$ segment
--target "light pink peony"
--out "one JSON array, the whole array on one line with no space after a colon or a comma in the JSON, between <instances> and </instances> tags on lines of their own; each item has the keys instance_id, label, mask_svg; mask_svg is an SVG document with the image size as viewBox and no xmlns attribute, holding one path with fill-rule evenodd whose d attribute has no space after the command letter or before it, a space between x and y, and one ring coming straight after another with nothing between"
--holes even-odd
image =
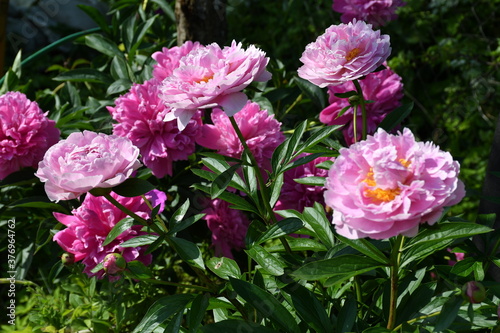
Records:
<instances>
[{"instance_id":1,"label":"light pink peony","mask_svg":"<svg viewBox=\"0 0 500 333\"><path fill-rule=\"evenodd\" d=\"M212 245L215 247L215 256L224 256L233 259L232 250L240 250L245 247L245 236L250 222L243 212L239 210L229 208L229 203L226 202L220 199L216 199L211 201L208 208L207 208L202 212L206 214L204 218L207 222L208 227L212 233Z\"/></svg>"},{"instance_id":2,"label":"light pink peony","mask_svg":"<svg viewBox=\"0 0 500 333\"><path fill-rule=\"evenodd\" d=\"M372 30L371 26L362 21L355 20L347 24L333 25L326 29L325 33L317 38L315 42L308 44L300 60L304 65L297 70L299 76L322 88L331 85L337 85L360 78L372 72L380 66L387 59L391 52L390 39L388 35L380 35L380 31L376 31Z\"/></svg>"},{"instance_id":3,"label":"light pink peony","mask_svg":"<svg viewBox=\"0 0 500 333\"><path fill-rule=\"evenodd\" d=\"M107 245L103 246L104 241L114 226L128 216L103 197L96 197L88 193L80 207L72 211L72 216L59 213L53 213L56 219L67 227L55 234L53 238L66 252L74 254L76 261L81 261L85 266L84 273L91 277L103 278L104 274L103 269L96 273L91 272L98 264L102 263L105 257L111 253L120 253L127 262L138 260L148 266L151 262L152 258L151 254L144 254L148 246L136 247L121 247L120 245L127 240L142 235L147 235L147 232L141 231L143 225L135 225L121 233L117 238ZM151 211L145 201L140 197L125 198L111 192L111 196L128 209L145 219L150 217ZM152 190L145 195L153 207L160 205L159 213L163 212L166 195L162 191ZM119 279L110 275L110 280Z\"/></svg>"},{"instance_id":4,"label":"light pink peony","mask_svg":"<svg viewBox=\"0 0 500 333\"><path fill-rule=\"evenodd\" d=\"M248 102L241 111L234 116L234 118L243 135L250 150L255 157L259 167L271 172L271 165L270 161L274 151L285 139L284 135L280 132L281 123L276 120L273 115L269 115L267 110L261 110L259 104L252 102ZM227 115L221 109L214 109L211 115L213 125L209 124L203 124L200 135L197 139L198 144L207 148L214 149L221 155L237 158L241 158L243 151L243 147Z\"/></svg>"},{"instance_id":5,"label":"light pink peony","mask_svg":"<svg viewBox=\"0 0 500 333\"><path fill-rule=\"evenodd\" d=\"M401 0L333 0L332 10L342 14L341 19L342 23L348 23L354 20L361 20L373 25L375 27L383 26L388 22L396 19L397 15L395 11L406 4Z\"/></svg>"},{"instance_id":6,"label":"light pink peony","mask_svg":"<svg viewBox=\"0 0 500 333\"><path fill-rule=\"evenodd\" d=\"M153 65L153 77L159 81L163 81L164 79L172 74L173 70L179 66L179 60L194 49L201 47L201 44L198 42L187 41L181 46L175 46L169 49L164 47L161 52L156 52L152 54L152 58L158 63Z\"/></svg>"},{"instance_id":7,"label":"light pink peony","mask_svg":"<svg viewBox=\"0 0 500 333\"><path fill-rule=\"evenodd\" d=\"M74 199L94 188L110 188L120 184L131 176L133 172L142 165L138 160L139 150L129 139L116 136L88 131L71 133L66 140L60 141L49 149L40 163L36 175L45 185L45 190L50 200L54 201Z\"/></svg>"},{"instance_id":8,"label":"light pink peony","mask_svg":"<svg viewBox=\"0 0 500 333\"><path fill-rule=\"evenodd\" d=\"M369 74L359 82L363 92L364 100L374 102L365 104L367 116L367 125L368 134L373 134L386 115L401 105L401 100L404 95L403 90L403 86L401 77L393 72L384 64L388 68L383 70ZM320 121L328 125L346 125L343 130L345 140L348 145L354 143L353 118L353 108L349 109L339 116L342 109L350 105L347 98L340 98L335 96L336 93L344 93L349 91L356 90L353 82L347 82L341 85L328 87L329 99L330 105L320 112L319 117ZM362 119L361 106L358 106L357 115L357 141L361 140L362 126Z\"/></svg>"},{"instance_id":9,"label":"light pink peony","mask_svg":"<svg viewBox=\"0 0 500 333\"><path fill-rule=\"evenodd\" d=\"M17 92L8 92L0 97L0 180L17 171L25 167L31 167L36 168L39 162L48 148L56 143L59 139L60 132L55 126L55 121L47 119L47 113L43 113L36 102L30 101L23 93Z\"/></svg>"},{"instance_id":10,"label":"light pink peony","mask_svg":"<svg viewBox=\"0 0 500 333\"><path fill-rule=\"evenodd\" d=\"M367 237L375 239L385 239L396 235L415 236L420 224L427 223L432 225L440 218L444 207L456 204L465 196L464 184L458 179L459 163L453 160L452 156L430 142L416 142L411 131L405 127L402 134L392 135L380 129L372 136L368 136L367 140L361 141L341 150L328 174L326 181L325 203L334 209L333 222L339 234L352 239Z\"/></svg>"},{"instance_id":11,"label":"light pink peony","mask_svg":"<svg viewBox=\"0 0 500 333\"><path fill-rule=\"evenodd\" d=\"M118 98L115 102L115 107L108 107L109 111L118 124L113 124L113 134L130 139L134 145L140 149L141 159L145 166L151 169L153 174L159 178L173 174L173 162L179 160L186 160L195 150L195 138L198 134L201 123L200 112L196 112L183 131L179 131L176 121L163 121L166 115L171 112L171 108L165 105L158 96L159 92L159 82L153 79L142 84L134 84L128 93Z\"/></svg>"},{"instance_id":12,"label":"light pink peony","mask_svg":"<svg viewBox=\"0 0 500 333\"><path fill-rule=\"evenodd\" d=\"M202 109L220 107L225 111L227 115L232 116L244 107L248 99L241 91L254 81L266 81L271 78L271 74L265 70L269 60L261 50L252 45L246 50L242 49L242 45L233 41L232 45L223 49L214 43L207 46L194 48L190 53L180 59L178 67L173 70L172 74L163 80L160 95L164 102L173 108L173 112L168 114L164 120L177 119L179 128L183 129L196 111Z\"/></svg>"},{"instance_id":13,"label":"light pink peony","mask_svg":"<svg viewBox=\"0 0 500 333\"><path fill-rule=\"evenodd\" d=\"M280 193L280 197L274 208L276 210L294 209L301 213L302 213L305 207L313 207L315 202L317 202L324 205L324 192L326 188L323 186L314 186L299 184L294 180L309 177L326 177L328 173L328 170L317 168L316 165L329 160L335 161L333 157L319 157L310 162L289 170L284 173L284 183ZM301 154L298 158L310 155L308 154Z\"/></svg>"}]
</instances>

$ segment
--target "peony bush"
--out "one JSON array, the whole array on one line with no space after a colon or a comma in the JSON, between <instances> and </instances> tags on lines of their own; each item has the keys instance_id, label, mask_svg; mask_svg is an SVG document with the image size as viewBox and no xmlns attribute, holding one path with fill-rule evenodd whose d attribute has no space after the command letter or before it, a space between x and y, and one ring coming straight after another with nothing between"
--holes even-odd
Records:
<instances>
[{"instance_id":1,"label":"peony bush","mask_svg":"<svg viewBox=\"0 0 500 333\"><path fill-rule=\"evenodd\" d=\"M444 142L436 142L415 124L430 114L417 103L401 72L402 55L383 25L397 26L397 8L403 7L403 1L333 1L336 20L322 27L309 26L309 40L302 40L302 54L285 54L296 59L298 66L289 68L272 49L248 39L227 38L227 45L195 41L173 44L172 3L161 1L142 2L127 1L113 3L107 18L88 6L80 6L99 25L100 31L92 30L76 35L80 59L49 67L55 86L33 92L22 81L32 79L17 59L3 80L0 92L0 212L9 230L1 241L8 253L5 271L15 275L15 295L7 294L8 302L15 303L14 318L0 328L6 332L460 332L496 332L500 297L497 279L499 235L494 230L495 215L479 214L470 221L466 201L474 196L468 171Z\"/></svg>"}]
</instances>

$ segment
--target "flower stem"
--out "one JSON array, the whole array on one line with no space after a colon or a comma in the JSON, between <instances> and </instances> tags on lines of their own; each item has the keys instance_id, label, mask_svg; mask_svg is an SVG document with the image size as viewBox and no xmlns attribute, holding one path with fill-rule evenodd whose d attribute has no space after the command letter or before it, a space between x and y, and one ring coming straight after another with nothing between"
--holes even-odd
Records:
<instances>
[{"instance_id":1,"label":"flower stem","mask_svg":"<svg viewBox=\"0 0 500 333\"><path fill-rule=\"evenodd\" d=\"M361 110L362 114L362 140L365 140L367 136L367 121L366 106L366 102L363 95L362 89L358 81L359 80L353 80L353 84L355 85L357 93L360 99Z\"/></svg>"},{"instance_id":2,"label":"flower stem","mask_svg":"<svg viewBox=\"0 0 500 333\"><path fill-rule=\"evenodd\" d=\"M441 312L442 311L438 311L431 313L427 315L419 316L421 317L414 318L406 322L407 324L411 324L420 320L436 316L440 314ZM402 328L402 324L399 325L393 329L393 331L397 331L401 329Z\"/></svg>"},{"instance_id":3,"label":"flower stem","mask_svg":"<svg viewBox=\"0 0 500 333\"><path fill-rule=\"evenodd\" d=\"M354 143L358 142L357 141L357 107L358 109L357 105L354 105L353 108L353 135Z\"/></svg>"},{"instance_id":4,"label":"flower stem","mask_svg":"<svg viewBox=\"0 0 500 333\"><path fill-rule=\"evenodd\" d=\"M396 321L396 313L398 293L398 286L399 268L402 251L402 249L404 242L404 236L398 235L393 245L392 250L390 261L391 261L390 274L390 292L389 315L387 329L393 329L395 325Z\"/></svg>"}]
</instances>

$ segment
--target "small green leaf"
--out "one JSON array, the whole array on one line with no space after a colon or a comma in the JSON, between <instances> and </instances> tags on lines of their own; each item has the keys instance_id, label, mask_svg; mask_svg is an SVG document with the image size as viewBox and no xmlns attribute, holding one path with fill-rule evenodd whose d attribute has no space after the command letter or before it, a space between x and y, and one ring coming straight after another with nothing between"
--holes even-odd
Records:
<instances>
[{"instance_id":1,"label":"small green leaf","mask_svg":"<svg viewBox=\"0 0 500 333\"><path fill-rule=\"evenodd\" d=\"M236 171L236 170L241 166L237 164L232 166L217 176L211 185L211 198L212 200L216 198L223 192L224 192L227 187L233 178Z\"/></svg>"},{"instance_id":2,"label":"small green leaf","mask_svg":"<svg viewBox=\"0 0 500 333\"><path fill-rule=\"evenodd\" d=\"M116 56L120 57L124 57L123 53L120 50L113 41L99 34L93 34L85 36L85 44L90 47L112 58Z\"/></svg>"},{"instance_id":3,"label":"small green leaf","mask_svg":"<svg viewBox=\"0 0 500 333\"><path fill-rule=\"evenodd\" d=\"M350 91L342 93L337 93L333 94L337 97L342 98L348 98L354 96L358 95L356 94L358 93L354 90L353 90L351 91Z\"/></svg>"},{"instance_id":4,"label":"small green leaf","mask_svg":"<svg viewBox=\"0 0 500 333\"><path fill-rule=\"evenodd\" d=\"M113 192L122 196L127 197L134 197L142 195L147 193L155 189L155 186L145 180L138 178L129 178L122 183L114 187L113 188Z\"/></svg>"},{"instance_id":5,"label":"small green leaf","mask_svg":"<svg viewBox=\"0 0 500 333\"><path fill-rule=\"evenodd\" d=\"M338 315L337 328L337 332L343 333L344 332L351 332L356 319L357 307L356 300L352 294L348 294L347 300L344 303Z\"/></svg>"},{"instance_id":6,"label":"small green leaf","mask_svg":"<svg viewBox=\"0 0 500 333\"><path fill-rule=\"evenodd\" d=\"M61 73L52 80L59 81L81 82L100 83L109 85L113 82L112 78L106 74L95 69L89 68L79 68L71 70Z\"/></svg>"},{"instance_id":7,"label":"small green leaf","mask_svg":"<svg viewBox=\"0 0 500 333\"><path fill-rule=\"evenodd\" d=\"M335 244L334 234L333 233L331 224L326 217L323 207L320 205L315 205L315 207L305 207L303 214L303 219L310 227L314 231L316 235L327 248L332 248Z\"/></svg>"},{"instance_id":8,"label":"small green leaf","mask_svg":"<svg viewBox=\"0 0 500 333\"><path fill-rule=\"evenodd\" d=\"M192 303L191 308L187 316L187 320L189 329L189 332L193 333L197 332L200 325L205 315L205 313L209 304L210 294L205 293L199 295L194 299Z\"/></svg>"},{"instance_id":9,"label":"small green leaf","mask_svg":"<svg viewBox=\"0 0 500 333\"><path fill-rule=\"evenodd\" d=\"M160 236L154 235L141 235L130 239L120 244L120 247L137 247L142 246L149 245L155 242L159 237Z\"/></svg>"},{"instance_id":10,"label":"small green leaf","mask_svg":"<svg viewBox=\"0 0 500 333\"><path fill-rule=\"evenodd\" d=\"M289 218L286 218L277 222L278 223L274 224L255 241L256 243L260 244L265 242L269 240L284 236L294 232L302 228L304 224L300 219L293 217Z\"/></svg>"},{"instance_id":11,"label":"small green leaf","mask_svg":"<svg viewBox=\"0 0 500 333\"><path fill-rule=\"evenodd\" d=\"M109 85L106 91L106 94L109 95L118 94L129 90L132 85L132 82L128 79L119 79L115 81L110 85Z\"/></svg>"},{"instance_id":12,"label":"small green leaf","mask_svg":"<svg viewBox=\"0 0 500 333\"><path fill-rule=\"evenodd\" d=\"M387 115L383 120L379 126L381 128L388 132L395 128L397 126L402 123L402 122L411 112L415 103L411 102L398 107Z\"/></svg>"},{"instance_id":13,"label":"small green leaf","mask_svg":"<svg viewBox=\"0 0 500 333\"><path fill-rule=\"evenodd\" d=\"M79 8L87 14L93 21L97 23L100 28L105 32L109 34L110 30L105 16L101 14L101 12L96 8L92 6L89 6L80 4L76 6Z\"/></svg>"},{"instance_id":14,"label":"small green leaf","mask_svg":"<svg viewBox=\"0 0 500 333\"><path fill-rule=\"evenodd\" d=\"M434 328L436 332L441 332L447 329L454 321L457 316L461 306L463 303L463 299L458 296L454 296L447 300L443 306L439 315L438 315L436 323Z\"/></svg>"},{"instance_id":15,"label":"small green leaf","mask_svg":"<svg viewBox=\"0 0 500 333\"><path fill-rule=\"evenodd\" d=\"M136 261L131 261L127 263L127 273L131 273L132 274L132 278L140 280L144 280L153 278L153 275L149 268L145 266L142 262L135 260Z\"/></svg>"},{"instance_id":16,"label":"small green leaf","mask_svg":"<svg viewBox=\"0 0 500 333\"><path fill-rule=\"evenodd\" d=\"M174 213L173 213L170 219L169 223L169 227L172 228L183 220L190 206L190 202L188 198Z\"/></svg>"},{"instance_id":17,"label":"small green leaf","mask_svg":"<svg viewBox=\"0 0 500 333\"><path fill-rule=\"evenodd\" d=\"M109 244L119 236L120 234L129 229L134 225L134 219L131 217L126 217L118 222L111 230L104 241L102 245L105 246Z\"/></svg>"},{"instance_id":18,"label":"small green leaf","mask_svg":"<svg viewBox=\"0 0 500 333\"><path fill-rule=\"evenodd\" d=\"M181 231L187 228L195 223L205 216L205 214L197 214L187 218L176 224L168 231L168 235L175 235L176 233Z\"/></svg>"},{"instance_id":19,"label":"small green leaf","mask_svg":"<svg viewBox=\"0 0 500 333\"><path fill-rule=\"evenodd\" d=\"M206 262L207 267L214 273L221 278L228 281L229 277L238 279L241 275L240 269L237 263L232 259L226 257L222 257L218 258L217 257L213 257Z\"/></svg>"},{"instance_id":20,"label":"small green leaf","mask_svg":"<svg viewBox=\"0 0 500 333\"><path fill-rule=\"evenodd\" d=\"M344 236L337 235L337 238L341 240L344 243L373 259L383 264L389 264L390 260L385 256L383 252L382 252L367 239L358 239L354 240L343 237Z\"/></svg>"},{"instance_id":21,"label":"small green leaf","mask_svg":"<svg viewBox=\"0 0 500 333\"><path fill-rule=\"evenodd\" d=\"M203 260L201 252L196 244L181 238L171 237L166 239L169 243L179 255L181 258L191 265L200 269L205 270L205 266Z\"/></svg>"},{"instance_id":22,"label":"small green leaf","mask_svg":"<svg viewBox=\"0 0 500 333\"><path fill-rule=\"evenodd\" d=\"M278 201L281 194L281 190L284 183L284 174L282 173L281 172L271 184L270 187L270 194L271 192L270 199L270 207L274 207L277 201Z\"/></svg>"},{"instance_id":23,"label":"small green leaf","mask_svg":"<svg viewBox=\"0 0 500 333\"><path fill-rule=\"evenodd\" d=\"M298 151L299 154L303 152L305 150L313 147L323 140L324 139L328 137L334 132L343 126L344 125L340 125L336 126L328 126L324 127L310 135L310 136L304 143L299 146Z\"/></svg>"},{"instance_id":24,"label":"small green leaf","mask_svg":"<svg viewBox=\"0 0 500 333\"><path fill-rule=\"evenodd\" d=\"M306 96L311 99L318 108L323 109L326 107L326 98L323 89L312 83L306 80L299 77L294 77L294 81L298 84L297 85Z\"/></svg>"},{"instance_id":25,"label":"small green leaf","mask_svg":"<svg viewBox=\"0 0 500 333\"><path fill-rule=\"evenodd\" d=\"M325 177L311 176L307 177L292 179L297 183L309 186L316 186L323 187L325 183Z\"/></svg>"},{"instance_id":26,"label":"small green leaf","mask_svg":"<svg viewBox=\"0 0 500 333\"><path fill-rule=\"evenodd\" d=\"M284 274L284 269L287 265L282 261L268 252L262 247L259 245L255 244L249 250L245 250L246 253L260 265L263 269L271 274L271 275L280 276Z\"/></svg>"}]
</instances>

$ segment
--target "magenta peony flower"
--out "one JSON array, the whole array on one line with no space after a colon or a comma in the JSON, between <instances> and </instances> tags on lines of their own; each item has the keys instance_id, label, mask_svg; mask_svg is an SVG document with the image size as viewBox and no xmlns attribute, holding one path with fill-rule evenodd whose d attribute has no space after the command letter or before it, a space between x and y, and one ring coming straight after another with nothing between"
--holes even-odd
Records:
<instances>
[{"instance_id":1,"label":"magenta peony flower","mask_svg":"<svg viewBox=\"0 0 500 333\"><path fill-rule=\"evenodd\" d=\"M439 219L445 206L457 204L465 195L464 184L458 179L459 163L453 160L452 156L430 142L416 142L411 131L405 128L401 134L391 135L380 129L372 136L368 136L367 140L361 141L341 150L328 174L326 181L325 203L334 209L333 222L339 234L352 239L367 237L375 239L384 239L398 235L412 236L416 235L419 225L426 222L431 225Z\"/></svg>"},{"instance_id":2,"label":"magenta peony flower","mask_svg":"<svg viewBox=\"0 0 500 333\"><path fill-rule=\"evenodd\" d=\"M208 227L212 233L212 245L215 247L215 256L224 256L233 259L232 250L240 250L245 247L245 236L250 222L243 212L239 210L229 208L229 203L226 202L220 199L216 199L211 201L208 208L207 208L202 212L206 214L204 218L207 222Z\"/></svg>"},{"instance_id":3,"label":"magenta peony flower","mask_svg":"<svg viewBox=\"0 0 500 333\"><path fill-rule=\"evenodd\" d=\"M397 19L396 9L405 5L405 3L401 0L375 0L377 1L369 0L333 0L332 10L342 14L341 19L342 23L348 23L354 20L361 20L373 25L374 27L378 27L384 25L388 22Z\"/></svg>"},{"instance_id":4,"label":"magenta peony flower","mask_svg":"<svg viewBox=\"0 0 500 333\"><path fill-rule=\"evenodd\" d=\"M200 112L196 112L183 131L179 131L176 121L163 121L166 115L171 112L171 108L165 105L158 96L159 92L159 82L153 79L142 84L134 84L128 93L118 98L115 102L115 107L108 107L109 111L118 124L113 124L113 134L130 139L134 145L140 149L141 159L145 166L151 169L156 177L161 178L167 175L172 175L173 171L172 166L174 161L187 159L195 150L195 138L198 134L201 123Z\"/></svg>"},{"instance_id":5,"label":"magenta peony flower","mask_svg":"<svg viewBox=\"0 0 500 333\"><path fill-rule=\"evenodd\" d=\"M111 230L121 220L128 216L103 197L96 197L88 193L79 208L73 210L71 216L59 213L53 213L56 219L67 227L55 234L53 238L66 252L74 254L76 261L81 261L85 266L84 273L91 277L96 276L101 279L105 275L102 270L96 273L91 272L98 264L102 263L105 257L111 253L120 253L127 262L138 260L148 266L151 262L152 258L151 254L144 254L148 246L134 247L120 247L122 243L132 238L142 235L147 235L147 232L141 231L143 225L135 225L120 234L117 238L107 245L103 246L104 241ZM144 219L150 218L151 210L141 197L122 197L111 191L111 196L124 206ZM152 190L145 195L153 207L160 205L159 213L163 212L166 195L162 191ZM110 275L110 280L119 279Z\"/></svg>"},{"instance_id":6,"label":"magenta peony flower","mask_svg":"<svg viewBox=\"0 0 500 333\"><path fill-rule=\"evenodd\" d=\"M269 60L261 50L252 45L247 50L243 50L241 43L237 44L233 41L232 45L223 49L214 43L207 46L194 48L190 53L180 59L178 67L173 70L172 74L163 80L161 90L161 97L165 103L173 107L173 112L168 114L164 120L178 119L179 129L184 129L192 115L199 109L221 107L230 116L234 115L244 107L248 99L241 91L254 81L266 81L271 78L271 74L265 70Z\"/></svg>"},{"instance_id":7,"label":"magenta peony flower","mask_svg":"<svg viewBox=\"0 0 500 333\"><path fill-rule=\"evenodd\" d=\"M285 139L284 135L280 132L281 123L276 120L273 115L269 115L267 110L261 110L257 103L248 102L241 111L234 116L234 118L243 135L250 150L255 157L257 162L260 167L271 172L271 165L270 161L274 151ZM241 158L243 151L243 147L227 115L221 109L214 109L211 116L214 125L203 124L200 135L197 139L198 144L207 148L217 150L218 153L228 157Z\"/></svg>"},{"instance_id":8,"label":"magenta peony flower","mask_svg":"<svg viewBox=\"0 0 500 333\"><path fill-rule=\"evenodd\" d=\"M401 100L404 95L403 90L403 86L401 77L393 72L384 64L388 68L383 70L369 74L359 82L363 92L364 99L373 103L365 104L367 116L367 128L368 134L373 134L386 115L401 105ZM345 140L348 145L354 143L353 116L354 109L352 107L339 116L341 110L349 105L348 99L336 97L335 94L356 90L354 84L350 81L340 85L328 87L329 99L330 105L320 112L319 117L320 121L328 125L346 125L343 130ZM361 107L358 105L357 116L357 141L361 140L362 128L362 118Z\"/></svg>"},{"instance_id":9,"label":"magenta peony flower","mask_svg":"<svg viewBox=\"0 0 500 333\"><path fill-rule=\"evenodd\" d=\"M47 119L47 113L43 113L36 102L30 101L23 93L17 92L8 92L0 97L0 180L17 171L25 167L31 167L36 168L47 149L58 141L60 133L55 126L55 121Z\"/></svg>"},{"instance_id":10,"label":"magenta peony flower","mask_svg":"<svg viewBox=\"0 0 500 333\"><path fill-rule=\"evenodd\" d=\"M160 82L172 74L173 70L179 66L179 60L194 49L201 47L201 44L198 42L187 41L181 46L175 46L169 49L164 47L161 52L156 52L152 54L152 58L158 63L153 66L153 77Z\"/></svg>"},{"instance_id":11,"label":"magenta peony flower","mask_svg":"<svg viewBox=\"0 0 500 333\"><path fill-rule=\"evenodd\" d=\"M326 188L323 186L312 186L300 184L294 180L307 177L326 177L328 173L328 170L317 168L316 165L328 160L334 161L334 157L319 157L310 162L289 170L284 173L284 182L279 199L275 206L274 210L279 210L294 209L301 213L302 213L305 207L313 207L315 202L317 202L324 205L324 192ZM301 154L298 158L310 155L308 154Z\"/></svg>"},{"instance_id":12,"label":"magenta peony flower","mask_svg":"<svg viewBox=\"0 0 500 333\"><path fill-rule=\"evenodd\" d=\"M468 281L462 288L462 294L465 300L475 304L483 302L486 298L486 294L487 294L486 290L483 284L479 282L475 281Z\"/></svg>"},{"instance_id":13,"label":"magenta peony flower","mask_svg":"<svg viewBox=\"0 0 500 333\"><path fill-rule=\"evenodd\" d=\"M354 21L347 24L333 25L326 29L325 33L317 38L316 41L307 45L305 50L300 59L304 65L297 70L299 76L322 88L331 85L339 85L345 82L360 78L372 72L378 67L387 59L391 51L389 35L380 35L380 31L376 31L372 30L371 26L362 21Z\"/></svg>"},{"instance_id":14,"label":"magenta peony flower","mask_svg":"<svg viewBox=\"0 0 500 333\"><path fill-rule=\"evenodd\" d=\"M131 176L133 172L141 166L138 160L139 149L133 145L129 139L116 136L88 131L71 133L66 140L61 141L49 148L39 166L36 176L45 184L45 190L50 200L54 201L65 200L76 198L94 188L111 188L121 183Z\"/></svg>"}]
</instances>

